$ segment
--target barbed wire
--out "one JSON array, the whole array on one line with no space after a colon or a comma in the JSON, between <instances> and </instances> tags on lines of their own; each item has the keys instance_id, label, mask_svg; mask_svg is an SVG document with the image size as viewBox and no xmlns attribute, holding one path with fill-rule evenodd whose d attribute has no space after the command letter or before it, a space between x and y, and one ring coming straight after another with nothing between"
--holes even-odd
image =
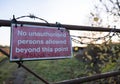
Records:
<instances>
[{"instance_id":1,"label":"barbed wire","mask_svg":"<svg viewBox=\"0 0 120 84\"><path fill-rule=\"evenodd\" d=\"M120 39L120 33L116 33L116 34Z\"/></svg>"},{"instance_id":2,"label":"barbed wire","mask_svg":"<svg viewBox=\"0 0 120 84\"><path fill-rule=\"evenodd\" d=\"M17 19L16 20L27 17L33 19L38 19L43 21L49 25L48 21L42 18L40 18L32 14L28 15L22 16L15 18L14 14L13 17L13 19Z\"/></svg>"},{"instance_id":3,"label":"barbed wire","mask_svg":"<svg viewBox=\"0 0 120 84\"><path fill-rule=\"evenodd\" d=\"M114 36L118 36L118 38L120 38L120 33L115 32L116 27L114 27L115 28L110 31L107 35L101 37L95 37L94 39L93 37L87 37L87 36L75 36L75 35L71 35L71 38L73 42L78 43L78 44L89 44L100 40L106 40L105 43L109 42L112 39L112 37L114 37ZM83 42L83 41L81 41L81 39L88 39L88 40L93 40L88 42ZM107 39L107 40L106 40Z\"/></svg>"}]
</instances>

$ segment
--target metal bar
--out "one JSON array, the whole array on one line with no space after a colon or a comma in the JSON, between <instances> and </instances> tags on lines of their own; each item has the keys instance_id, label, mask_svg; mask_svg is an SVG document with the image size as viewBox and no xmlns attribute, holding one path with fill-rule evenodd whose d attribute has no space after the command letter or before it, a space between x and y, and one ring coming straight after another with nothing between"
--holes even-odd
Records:
<instances>
[{"instance_id":1,"label":"metal bar","mask_svg":"<svg viewBox=\"0 0 120 84\"><path fill-rule=\"evenodd\" d=\"M24 65L20 62L16 62L16 63L25 69L32 74L37 78L46 84L51 84L46 81L46 80L39 76L31 70ZM0 52L1 52L9 58L10 56L10 55L0 48Z\"/></svg>"},{"instance_id":2,"label":"metal bar","mask_svg":"<svg viewBox=\"0 0 120 84\"><path fill-rule=\"evenodd\" d=\"M53 83L56 84L78 84L92 81L105 78L115 76L120 75L120 71L113 71L115 72L110 72L96 75L85 77L78 78L69 80L62 81L57 83Z\"/></svg>"},{"instance_id":3,"label":"metal bar","mask_svg":"<svg viewBox=\"0 0 120 84\"><path fill-rule=\"evenodd\" d=\"M101 74L92 76L84 77L70 80L62 81L63 82L53 83L56 84L76 84L80 83L87 82L95 80L104 78L109 77L120 75L120 71L115 71L117 72L113 72ZM119 32L120 34L120 29L108 28L96 27L84 26L70 25L62 24L62 26L69 30L78 30L91 31L106 32ZM31 73L36 77L42 81L46 84L50 84L49 83L40 77L36 74L30 70L25 66L19 62L15 62L19 65L20 65L25 69ZM19 21L18 20L18 24L23 24L36 25L43 26L47 26L49 25L45 23L33 22ZM11 22L10 20L9 20L0 20L0 26L9 26L10 28ZM1 48L0 51L4 54L9 57L9 53L8 55L5 51L4 52ZM55 27L56 27L56 24L50 23L50 26ZM115 30L113 31L110 30Z\"/></svg>"},{"instance_id":4,"label":"metal bar","mask_svg":"<svg viewBox=\"0 0 120 84\"><path fill-rule=\"evenodd\" d=\"M62 24L62 27L64 27L69 30L78 30L91 31L105 32L111 32L109 31L114 32L119 32L120 34L120 29L109 28L97 27L85 26L71 25ZM48 24L44 23L36 22L32 22L22 21L18 21L18 23L23 24L35 25L44 26L48 26ZM11 21L9 20L0 20L0 26L10 26L11 25ZM55 27L56 27L56 24L50 23L49 22L50 26ZM116 31L111 31L111 30L115 30Z\"/></svg>"}]
</instances>

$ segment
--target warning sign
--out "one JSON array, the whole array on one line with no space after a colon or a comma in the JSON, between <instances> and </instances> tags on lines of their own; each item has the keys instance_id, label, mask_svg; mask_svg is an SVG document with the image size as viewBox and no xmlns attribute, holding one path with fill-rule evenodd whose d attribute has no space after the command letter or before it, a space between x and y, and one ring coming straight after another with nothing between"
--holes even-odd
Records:
<instances>
[{"instance_id":1,"label":"warning sign","mask_svg":"<svg viewBox=\"0 0 120 84\"><path fill-rule=\"evenodd\" d=\"M12 34L11 35L11 46L10 61L14 61L27 60L31 60L48 59L54 59L63 58L67 58L71 57L71 51L72 53L71 44L70 35L68 31L64 28L57 29L59 28L55 27L41 26L26 25L22 25L22 27L20 24L14 25L16 24L12 24L11 29Z\"/></svg>"}]
</instances>

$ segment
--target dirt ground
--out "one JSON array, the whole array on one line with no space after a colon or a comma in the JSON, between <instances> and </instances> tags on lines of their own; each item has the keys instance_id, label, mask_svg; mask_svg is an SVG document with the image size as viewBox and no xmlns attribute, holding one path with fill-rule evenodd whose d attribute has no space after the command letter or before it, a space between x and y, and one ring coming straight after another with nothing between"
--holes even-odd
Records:
<instances>
[{"instance_id":1,"label":"dirt ground","mask_svg":"<svg viewBox=\"0 0 120 84\"><path fill-rule=\"evenodd\" d=\"M15 72L13 72L11 77L7 78L4 84L24 84L25 80L27 76L27 75L26 71L22 68L18 68Z\"/></svg>"}]
</instances>

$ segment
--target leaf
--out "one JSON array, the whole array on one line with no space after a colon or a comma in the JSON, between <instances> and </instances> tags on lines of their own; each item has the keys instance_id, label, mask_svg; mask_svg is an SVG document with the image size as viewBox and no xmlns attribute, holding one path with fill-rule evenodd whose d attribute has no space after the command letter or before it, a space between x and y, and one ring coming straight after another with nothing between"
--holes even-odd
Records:
<instances>
[{"instance_id":1,"label":"leaf","mask_svg":"<svg viewBox=\"0 0 120 84\"><path fill-rule=\"evenodd\" d=\"M78 52L77 51L80 49L78 47L74 47L74 51Z\"/></svg>"},{"instance_id":2,"label":"leaf","mask_svg":"<svg viewBox=\"0 0 120 84\"><path fill-rule=\"evenodd\" d=\"M90 60L92 60L92 57L89 55L85 56Z\"/></svg>"},{"instance_id":3,"label":"leaf","mask_svg":"<svg viewBox=\"0 0 120 84\"><path fill-rule=\"evenodd\" d=\"M93 16L95 15L91 12L90 14Z\"/></svg>"},{"instance_id":4,"label":"leaf","mask_svg":"<svg viewBox=\"0 0 120 84\"><path fill-rule=\"evenodd\" d=\"M94 17L94 21L97 22L98 22L99 18L98 17Z\"/></svg>"},{"instance_id":5,"label":"leaf","mask_svg":"<svg viewBox=\"0 0 120 84\"><path fill-rule=\"evenodd\" d=\"M100 60L104 59L106 58L102 55L100 55Z\"/></svg>"},{"instance_id":6,"label":"leaf","mask_svg":"<svg viewBox=\"0 0 120 84\"><path fill-rule=\"evenodd\" d=\"M93 63L91 63L90 66L93 67Z\"/></svg>"}]
</instances>

